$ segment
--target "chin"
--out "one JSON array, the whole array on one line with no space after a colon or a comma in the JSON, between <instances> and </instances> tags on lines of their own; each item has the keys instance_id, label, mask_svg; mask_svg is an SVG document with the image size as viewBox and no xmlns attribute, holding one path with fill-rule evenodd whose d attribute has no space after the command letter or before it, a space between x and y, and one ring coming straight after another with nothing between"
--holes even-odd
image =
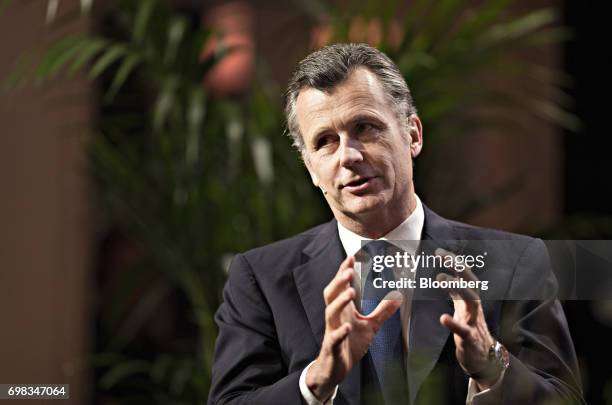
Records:
<instances>
[{"instance_id":1,"label":"chin","mask_svg":"<svg viewBox=\"0 0 612 405\"><path fill-rule=\"evenodd\" d=\"M363 214L373 212L380 209L385 206L385 197L378 195L370 195L361 197L354 198L349 202L345 205L345 210L353 214Z\"/></svg>"}]
</instances>

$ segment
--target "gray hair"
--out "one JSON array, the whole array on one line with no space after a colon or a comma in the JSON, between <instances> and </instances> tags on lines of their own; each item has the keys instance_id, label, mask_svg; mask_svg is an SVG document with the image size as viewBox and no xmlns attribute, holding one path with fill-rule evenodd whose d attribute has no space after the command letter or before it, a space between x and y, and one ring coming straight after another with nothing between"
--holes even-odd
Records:
<instances>
[{"instance_id":1,"label":"gray hair","mask_svg":"<svg viewBox=\"0 0 612 405\"><path fill-rule=\"evenodd\" d=\"M293 146L297 148L299 152L304 152L304 142L298 126L296 114L296 102L299 92L305 88L312 88L328 92L332 91L335 86L346 80L350 73L359 67L365 67L379 79L389 103L393 106L399 120L403 122L402 117L409 117L417 112L416 111L409 88L396 64L387 56L377 49L365 44L344 44L340 43L327 46L310 54L299 63L289 82L285 102L285 111L287 122L287 131L293 142Z\"/></svg>"}]
</instances>

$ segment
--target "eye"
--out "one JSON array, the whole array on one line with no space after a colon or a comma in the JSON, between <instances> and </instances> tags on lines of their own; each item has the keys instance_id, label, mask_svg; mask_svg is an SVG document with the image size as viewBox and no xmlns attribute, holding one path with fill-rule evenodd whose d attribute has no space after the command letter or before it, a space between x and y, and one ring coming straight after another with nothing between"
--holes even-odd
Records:
<instances>
[{"instance_id":1,"label":"eye","mask_svg":"<svg viewBox=\"0 0 612 405\"><path fill-rule=\"evenodd\" d=\"M356 133L362 133L367 132L378 129L376 126L368 122L357 122L359 123L355 124L355 129Z\"/></svg>"},{"instance_id":2,"label":"eye","mask_svg":"<svg viewBox=\"0 0 612 405\"><path fill-rule=\"evenodd\" d=\"M318 150L328 145L332 142L333 142L333 138L332 135L323 135L316 140L315 146L315 150Z\"/></svg>"}]
</instances>

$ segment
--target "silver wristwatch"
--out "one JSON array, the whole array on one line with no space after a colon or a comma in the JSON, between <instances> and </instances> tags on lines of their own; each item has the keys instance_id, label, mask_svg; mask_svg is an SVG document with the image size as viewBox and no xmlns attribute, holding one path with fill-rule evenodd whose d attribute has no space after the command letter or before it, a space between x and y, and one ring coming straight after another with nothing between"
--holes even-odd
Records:
<instances>
[{"instance_id":1,"label":"silver wristwatch","mask_svg":"<svg viewBox=\"0 0 612 405\"><path fill-rule=\"evenodd\" d=\"M509 365L510 356L507 350L498 340L489 347L488 355L489 365L479 372L467 374L472 378L478 380L489 380L498 377Z\"/></svg>"}]
</instances>

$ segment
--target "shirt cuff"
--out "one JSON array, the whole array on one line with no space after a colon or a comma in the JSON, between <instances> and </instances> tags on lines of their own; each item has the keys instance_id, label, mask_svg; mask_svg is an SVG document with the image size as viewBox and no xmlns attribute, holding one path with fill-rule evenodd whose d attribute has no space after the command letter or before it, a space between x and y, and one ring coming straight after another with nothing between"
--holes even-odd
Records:
<instances>
[{"instance_id":1,"label":"shirt cuff","mask_svg":"<svg viewBox=\"0 0 612 405\"><path fill-rule=\"evenodd\" d=\"M301 394L304 400L307 405L332 405L335 398L338 390L338 386L335 387L333 394L325 403L316 398L316 396L311 392L306 383L306 375L309 369L315 361L312 361L302 372L299 379L299 386Z\"/></svg>"},{"instance_id":2,"label":"shirt cuff","mask_svg":"<svg viewBox=\"0 0 612 405\"><path fill-rule=\"evenodd\" d=\"M497 404L501 403L501 386L505 373L505 369L504 369L495 384L489 388L482 391L479 391L476 381L471 378L469 379L468 390L466 401L466 405L474 405Z\"/></svg>"}]
</instances>

